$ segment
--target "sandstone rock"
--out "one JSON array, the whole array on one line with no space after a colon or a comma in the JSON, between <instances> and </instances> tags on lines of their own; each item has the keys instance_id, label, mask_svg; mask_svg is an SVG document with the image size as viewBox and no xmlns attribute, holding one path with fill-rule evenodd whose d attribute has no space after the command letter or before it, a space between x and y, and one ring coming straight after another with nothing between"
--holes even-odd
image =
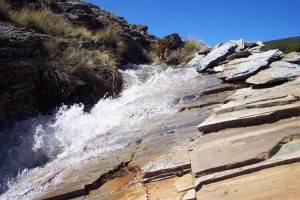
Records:
<instances>
[{"instance_id":1,"label":"sandstone rock","mask_svg":"<svg viewBox=\"0 0 300 200\"><path fill-rule=\"evenodd\" d=\"M221 181L230 178L272 167L300 161L300 152L299 154L300 144L299 135L297 130L300 126L299 117L295 118L285 119L275 123L260 125L261 126L244 127L221 131L215 134L203 138L196 143L193 148L191 160L192 166L192 171L196 178L194 184L197 191L204 185L214 182ZM216 163L215 167L203 174L199 173L201 169L201 165L194 161L203 162L205 161L209 163ZM252 158L260 158L257 160L254 159L250 162L239 162L244 161L245 157L241 156L239 159L233 149L236 149L236 146L240 146L241 150L237 152L247 155L250 155L252 151ZM268 151L267 148L263 151L264 145L257 147L262 150L261 156L255 156L255 152L260 152L255 148L251 148L254 143L261 144L265 142L267 144L274 143L274 146L270 145ZM207 157L210 150L215 153L217 151L217 157L222 157L219 164L215 156ZM224 160L230 161L228 165L222 166ZM204 163L205 167L208 164ZM239 163L240 166L236 165Z\"/></svg>"},{"instance_id":2,"label":"sandstone rock","mask_svg":"<svg viewBox=\"0 0 300 200\"><path fill-rule=\"evenodd\" d=\"M196 193L194 189L190 189L192 190L188 190L184 196L183 196L182 200L196 200Z\"/></svg>"},{"instance_id":3,"label":"sandstone rock","mask_svg":"<svg viewBox=\"0 0 300 200\"><path fill-rule=\"evenodd\" d=\"M239 126L239 127L249 125L275 120L286 117L298 116L299 114L300 105L298 101L300 93L299 90L300 80L299 78L295 80L272 88L258 89L254 89L248 88L237 90L237 92L228 99L229 102L214 110L214 113L205 121L198 126L199 131L208 132Z\"/></svg>"},{"instance_id":4,"label":"sandstone rock","mask_svg":"<svg viewBox=\"0 0 300 200\"><path fill-rule=\"evenodd\" d=\"M264 160L269 157L274 147L278 144L280 140L258 140L254 138L244 138L237 141L239 142L232 141L228 142L225 139L224 144L220 145L221 144L215 145L211 144L211 146L205 145L205 149L200 145L194 148L191 154L192 166L192 170L195 177L198 177L204 174L226 170L260 162ZM248 142L243 142L243 139L246 141ZM236 154L237 151L240 154Z\"/></svg>"},{"instance_id":5,"label":"sandstone rock","mask_svg":"<svg viewBox=\"0 0 300 200\"><path fill-rule=\"evenodd\" d=\"M286 165L267 169L252 173L247 174L219 182L215 183L207 184L197 193L197 199L201 200L214 199L243 199L247 200L254 199L298 199L300 195L299 186L300 188L300 182L294 180L299 180L300 176L300 166L299 162L294 164Z\"/></svg>"},{"instance_id":6,"label":"sandstone rock","mask_svg":"<svg viewBox=\"0 0 300 200\"><path fill-rule=\"evenodd\" d=\"M247 83L256 84L254 85L267 84L274 83L288 80L292 78L299 77L300 75L300 65L293 64L286 62L282 61L279 61L271 63L270 68L261 71L256 74L257 75L252 76L246 80Z\"/></svg>"},{"instance_id":7,"label":"sandstone rock","mask_svg":"<svg viewBox=\"0 0 300 200\"><path fill-rule=\"evenodd\" d=\"M209 68L217 65L221 62L224 61L227 56L233 53L234 53L234 49L238 46L234 43L229 42L225 44L218 47L216 47L206 56L196 64L192 66L197 69L198 72L203 72L207 70Z\"/></svg>"},{"instance_id":8,"label":"sandstone rock","mask_svg":"<svg viewBox=\"0 0 300 200\"><path fill-rule=\"evenodd\" d=\"M266 52L254 54L246 58L237 59L229 62L226 66L224 70L224 74L223 76L226 81L238 81L243 80L247 78L264 67L268 66L269 63L279 58L283 54L281 51L277 50L271 50Z\"/></svg>"},{"instance_id":9,"label":"sandstone rock","mask_svg":"<svg viewBox=\"0 0 300 200\"><path fill-rule=\"evenodd\" d=\"M292 52L284 56L285 57L281 60L284 61L292 63L300 64L300 52Z\"/></svg>"}]
</instances>

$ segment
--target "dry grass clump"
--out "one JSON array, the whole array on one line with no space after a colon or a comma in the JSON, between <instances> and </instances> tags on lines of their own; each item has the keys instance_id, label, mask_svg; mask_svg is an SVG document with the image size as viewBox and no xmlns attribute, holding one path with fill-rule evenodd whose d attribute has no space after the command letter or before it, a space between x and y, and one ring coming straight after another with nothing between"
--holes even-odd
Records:
<instances>
[{"instance_id":1,"label":"dry grass clump","mask_svg":"<svg viewBox=\"0 0 300 200\"><path fill-rule=\"evenodd\" d=\"M10 21L25 27L29 29L32 29L38 32L45 33L49 33L54 34L60 36L69 36L78 37L82 36L90 38L93 34L84 27L73 27L69 25L69 24L61 15L52 13L51 11L42 9L38 10L34 10L26 8L22 8L21 10L12 10L9 5L5 0L0 0L0 17L1 17Z\"/></svg>"},{"instance_id":2,"label":"dry grass clump","mask_svg":"<svg viewBox=\"0 0 300 200\"><path fill-rule=\"evenodd\" d=\"M61 95L65 95L63 91L66 90L65 87L74 88L74 85L79 84L88 84L93 85L93 90L109 90L113 92L118 91L120 87L121 76L117 68L118 61L112 50L108 49L91 50L81 49L71 44L64 50L60 51L59 45L59 41L52 41L47 44L47 51L52 61L53 59L52 65L50 68L51 72L48 73L48 79L51 79L58 87L62 89Z\"/></svg>"},{"instance_id":3,"label":"dry grass clump","mask_svg":"<svg viewBox=\"0 0 300 200\"><path fill-rule=\"evenodd\" d=\"M181 53L183 57L183 63L185 64L189 62L195 55L196 51L197 52L205 46L202 42L197 41L193 38L192 38L184 41L184 46L181 50Z\"/></svg>"},{"instance_id":4,"label":"dry grass clump","mask_svg":"<svg viewBox=\"0 0 300 200\"><path fill-rule=\"evenodd\" d=\"M162 64L162 62L159 57L157 53L153 51L147 52L148 51L143 51L143 53L148 60L152 63L157 65Z\"/></svg>"},{"instance_id":5,"label":"dry grass clump","mask_svg":"<svg viewBox=\"0 0 300 200\"><path fill-rule=\"evenodd\" d=\"M70 28L66 22L66 21L61 18L61 17L57 15L53 15L52 13L45 10L33 10L23 9L19 11L11 11L10 14L10 20L13 22L23 26L29 29L33 29L37 31L38 32L49 32L58 35L65 35L69 33L70 32Z\"/></svg>"}]
</instances>

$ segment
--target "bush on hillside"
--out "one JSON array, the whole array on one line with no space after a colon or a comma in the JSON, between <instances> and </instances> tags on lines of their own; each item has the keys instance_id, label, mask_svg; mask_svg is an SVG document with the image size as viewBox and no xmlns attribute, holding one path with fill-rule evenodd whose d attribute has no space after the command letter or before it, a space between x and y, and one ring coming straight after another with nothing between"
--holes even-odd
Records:
<instances>
[{"instance_id":1,"label":"bush on hillside","mask_svg":"<svg viewBox=\"0 0 300 200\"><path fill-rule=\"evenodd\" d=\"M268 41L270 42L264 42L265 45L264 50L269 50L278 48L279 49L285 53L289 53L295 51L300 52L300 37L290 37L292 38L287 38L283 39Z\"/></svg>"}]
</instances>

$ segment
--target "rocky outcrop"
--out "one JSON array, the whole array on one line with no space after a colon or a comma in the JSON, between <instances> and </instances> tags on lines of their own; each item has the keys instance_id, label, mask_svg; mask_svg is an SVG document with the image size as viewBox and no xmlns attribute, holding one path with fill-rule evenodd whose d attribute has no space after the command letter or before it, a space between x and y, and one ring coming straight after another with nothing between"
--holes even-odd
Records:
<instances>
[{"instance_id":1,"label":"rocky outcrop","mask_svg":"<svg viewBox=\"0 0 300 200\"><path fill-rule=\"evenodd\" d=\"M246 80L247 83L256 84L254 85L268 84L286 81L293 78L298 77L300 76L300 65L288 63L288 62L281 61L277 61L270 64L270 67L257 73L256 75L252 76Z\"/></svg>"},{"instance_id":2,"label":"rocky outcrop","mask_svg":"<svg viewBox=\"0 0 300 200\"><path fill-rule=\"evenodd\" d=\"M166 61L171 52L180 48L183 46L183 42L181 38L177 33L173 33L162 38L163 39L158 39L158 40L151 44L152 49L156 52L159 57L160 60L162 61Z\"/></svg>"},{"instance_id":3,"label":"rocky outcrop","mask_svg":"<svg viewBox=\"0 0 300 200\"><path fill-rule=\"evenodd\" d=\"M217 80L215 75L202 75L199 79L212 81L199 93L197 98L192 101L179 105L180 111L161 123L170 125L149 133L138 142L136 148L130 146L129 151L122 151L116 155L116 159L112 158L81 165L80 169L62 174L62 184L56 187L54 182L43 195L36 199L58 198L62 197L67 198L77 197L77 199L141 199L145 198L152 199L220 199L228 197L229 199L252 198L272 198L285 196L288 191L288 196L296 199L299 195L298 190L299 184L294 182L294 178L299 176L300 149L299 84L299 79L269 88L256 89L241 85L223 84ZM114 172L98 187L90 187L97 184L97 170L98 177L112 168L112 164L120 166L116 161L122 159L126 165L119 173ZM205 133L195 131L194 125L198 122L202 122L198 128ZM268 189L272 190L272 193L260 192ZM81 171L86 171L90 172L83 176Z\"/></svg>"},{"instance_id":4,"label":"rocky outcrop","mask_svg":"<svg viewBox=\"0 0 300 200\"><path fill-rule=\"evenodd\" d=\"M230 42L216 47L202 59L197 61L193 61L196 63L191 66L194 66L197 70L199 72L203 72L208 69L206 68L212 67L217 65L221 62L225 60L227 56L233 53L234 53L235 49L238 46L234 43L232 43ZM190 63L189 63L190 65L192 64Z\"/></svg>"},{"instance_id":5,"label":"rocky outcrop","mask_svg":"<svg viewBox=\"0 0 300 200\"><path fill-rule=\"evenodd\" d=\"M88 58L88 51L101 51L106 48L118 55L118 65L125 63L146 63L150 61L145 52L150 51L150 44L158 38L147 33L148 26L131 24L122 18L118 17L91 4L75 0L70 0L46 1L42 0L34 1L21 1L8 1L12 9L17 12L24 7L30 10L41 10L47 12L53 12L57 17L59 16L66 20L73 27L84 27L93 33L113 27L114 32L119 41L111 41L107 39L99 41L90 37L64 36L60 35L56 36L52 32L37 30L27 29L19 25L14 24L6 17L0 19L0 79L1 88L0 91L1 108L0 121L1 126L5 120L15 120L23 117L41 113L47 113L64 104L84 103L88 109L104 96L113 96L119 93L122 87L122 80L116 69L113 75L105 67L92 68L93 61ZM64 53L71 49L78 49L77 61L61 61ZM77 72L73 72L71 68L66 74L62 68L68 65L76 65L81 58L90 67L84 68L79 67ZM117 42L121 43L121 50L117 50ZM174 48L172 41L167 48L171 49ZM83 54L87 56L86 58L82 58Z\"/></svg>"},{"instance_id":6,"label":"rocky outcrop","mask_svg":"<svg viewBox=\"0 0 300 200\"><path fill-rule=\"evenodd\" d=\"M284 56L285 57L281 60L284 61L292 63L299 64L300 64L300 52L292 52Z\"/></svg>"},{"instance_id":7,"label":"rocky outcrop","mask_svg":"<svg viewBox=\"0 0 300 200\"><path fill-rule=\"evenodd\" d=\"M49 113L62 104L70 105L76 103L81 103L85 104L87 109L96 103L98 100L106 95L111 96L120 92L122 85L122 80L119 74L114 74L113 80L113 84L109 83L111 79L109 75L110 71L105 68L100 68L93 70L83 67L73 72L65 73L63 67L68 63L63 63L60 59L68 45L64 42L56 45L56 51L62 51L62 55L58 54L57 57L50 57L47 47L51 36L37 33L31 30L27 30L8 22L0 22L0 55L1 53L0 62L0 96L1 104L0 125L7 120L18 120L25 116L29 116L41 113Z\"/></svg>"},{"instance_id":8,"label":"rocky outcrop","mask_svg":"<svg viewBox=\"0 0 300 200\"><path fill-rule=\"evenodd\" d=\"M148 28L147 26L128 23L123 17L119 17L92 4L79 1L69 0L68 1L62 0L57 1L53 1L49 4L49 8L55 13L63 15L69 22L75 26L84 27L92 31L96 31L111 27L116 30L117 34L124 42L125 49L121 56L121 64L133 63L138 64L143 64L149 62L149 61L144 52L150 50L150 44L158 38L152 35L147 32Z\"/></svg>"},{"instance_id":9,"label":"rocky outcrop","mask_svg":"<svg viewBox=\"0 0 300 200\"><path fill-rule=\"evenodd\" d=\"M45 69L45 60L47 56L46 52L42 44L42 40L47 38L47 36L42 34L34 33L23 28L18 27L6 22L0 22L0 124L2 123L7 119L19 119L25 115L31 115L40 109L39 95L39 91L41 80L41 75Z\"/></svg>"},{"instance_id":10,"label":"rocky outcrop","mask_svg":"<svg viewBox=\"0 0 300 200\"><path fill-rule=\"evenodd\" d=\"M226 81L237 81L244 80L252 75L261 69L267 66L273 61L281 57L283 53L281 51L277 50L271 50L266 52L253 54L247 58L236 59L232 61L229 62L224 69L224 74L223 76Z\"/></svg>"},{"instance_id":11,"label":"rocky outcrop","mask_svg":"<svg viewBox=\"0 0 300 200\"><path fill-rule=\"evenodd\" d=\"M280 119L281 118L297 116L300 114L299 110L300 108L299 99L300 91L299 89L300 79L295 80L272 88L260 89L255 89L249 88L238 90L235 94L228 99L228 103L221 106L215 110L212 116L198 126L199 131L206 132L210 132L238 126L246 126L259 123L261 124L267 122Z\"/></svg>"}]
</instances>

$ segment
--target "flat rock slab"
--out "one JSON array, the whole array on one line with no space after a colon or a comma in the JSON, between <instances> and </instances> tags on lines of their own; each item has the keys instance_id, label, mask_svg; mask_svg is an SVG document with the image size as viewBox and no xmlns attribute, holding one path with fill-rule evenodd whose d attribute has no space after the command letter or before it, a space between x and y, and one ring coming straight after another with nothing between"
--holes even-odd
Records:
<instances>
[{"instance_id":1,"label":"flat rock slab","mask_svg":"<svg viewBox=\"0 0 300 200\"><path fill-rule=\"evenodd\" d=\"M247 83L256 84L254 85L269 84L279 82L286 81L292 78L299 77L300 77L300 65L290 63L281 61L279 61L271 63L270 68L261 71L256 74L257 75L252 76L246 80Z\"/></svg>"},{"instance_id":2,"label":"flat rock slab","mask_svg":"<svg viewBox=\"0 0 300 200\"><path fill-rule=\"evenodd\" d=\"M274 155L270 158L264 161L257 163L236 168L232 169L226 169L223 171L216 172L198 177L195 178L195 187L197 191L202 187L200 186L220 181L245 174L252 173L264 169L276 166L294 163L300 161L300 135L296 134L292 135L292 131L290 131L287 126L285 129L279 129L275 132L270 131L269 134L273 134L277 135L280 134L280 131L285 131L290 133L288 134L284 133L290 136L283 137L277 148L273 150ZM296 128L296 127L291 126L291 129ZM258 140L262 139L260 136Z\"/></svg>"},{"instance_id":3,"label":"flat rock slab","mask_svg":"<svg viewBox=\"0 0 300 200\"><path fill-rule=\"evenodd\" d=\"M296 116L299 116L300 102L299 104L300 90L300 80L299 78L295 80L272 88L256 89L248 88L237 90L236 93L229 98L227 103L214 110L211 116L198 126L198 130L204 132L212 132L228 128L239 127L250 125L261 124L268 121L268 122L275 121L281 118Z\"/></svg>"},{"instance_id":4,"label":"flat rock slab","mask_svg":"<svg viewBox=\"0 0 300 200\"><path fill-rule=\"evenodd\" d=\"M266 160L272 160L275 162L281 162L285 160L294 159L294 155L290 156L291 154L299 152L300 148L299 142L293 145L289 144L284 148L291 147L287 152L286 157L279 157L279 160L272 159L278 157L277 152L279 148L282 156L281 145L292 139L285 139L288 138L292 138L299 133L300 123L300 117L283 120L272 124L266 124L258 126L232 129L221 131L215 134L203 136L191 147L190 157L191 161L192 171L195 177L210 176L206 174L212 174L213 179L217 177L216 173L220 173L223 174L232 169L239 169L245 166L254 166L257 162L260 168ZM298 153L295 158L300 158L300 154ZM270 163L265 163L265 165L269 165ZM291 149L292 147L297 150Z\"/></svg>"},{"instance_id":5,"label":"flat rock slab","mask_svg":"<svg viewBox=\"0 0 300 200\"><path fill-rule=\"evenodd\" d=\"M219 145L219 144L205 148L201 147L195 147L191 154L192 168L195 177L198 177L204 174L225 170L260 162L270 157L272 152L280 142L280 139L266 140L260 140L244 138L244 141L241 139L237 141L234 140L228 143L224 143L223 145Z\"/></svg>"},{"instance_id":6,"label":"flat rock slab","mask_svg":"<svg viewBox=\"0 0 300 200\"><path fill-rule=\"evenodd\" d=\"M237 59L234 60L229 62L224 69L224 71L223 78L227 81L237 81L244 80L252 75L258 71L262 68L268 66L269 63L279 58L283 54L280 50L276 49L278 50L271 50L266 52L253 54L247 58L243 58Z\"/></svg>"},{"instance_id":7,"label":"flat rock slab","mask_svg":"<svg viewBox=\"0 0 300 200\"><path fill-rule=\"evenodd\" d=\"M198 72L203 72L207 69L214 66L218 65L218 64L226 59L226 57L230 55L235 52L235 48L237 47L237 44L229 42L215 48L207 55L193 66L194 67L196 68Z\"/></svg>"},{"instance_id":8,"label":"flat rock slab","mask_svg":"<svg viewBox=\"0 0 300 200\"><path fill-rule=\"evenodd\" d=\"M227 57L227 60L232 60L240 58L245 58L250 56L251 55L253 54L246 50L244 51L240 51L233 54Z\"/></svg>"},{"instance_id":9,"label":"flat rock slab","mask_svg":"<svg viewBox=\"0 0 300 200\"><path fill-rule=\"evenodd\" d=\"M147 181L147 182L159 179L166 177L171 177L181 173L185 173L190 171L190 162L187 151L181 151L178 149L175 153L175 151L163 154L156 157L152 157L153 160L148 162L144 165L140 165L143 176L143 181Z\"/></svg>"},{"instance_id":10,"label":"flat rock slab","mask_svg":"<svg viewBox=\"0 0 300 200\"><path fill-rule=\"evenodd\" d=\"M150 183L146 185L147 189L148 199L151 200L164 199L181 200L186 193L186 191L178 191L174 184L178 183L179 180L180 182L181 177L175 177L173 178L167 179Z\"/></svg>"},{"instance_id":11,"label":"flat rock slab","mask_svg":"<svg viewBox=\"0 0 300 200\"><path fill-rule=\"evenodd\" d=\"M284 56L285 57L281 60L284 61L292 63L300 64L300 52L292 52Z\"/></svg>"},{"instance_id":12,"label":"flat rock slab","mask_svg":"<svg viewBox=\"0 0 300 200\"><path fill-rule=\"evenodd\" d=\"M197 200L208 200L223 199L233 200L244 199L244 200L251 199L299 199L300 193L300 163L293 164L285 165L262 170L257 172L244 175L223 181L205 185L197 193Z\"/></svg>"},{"instance_id":13,"label":"flat rock slab","mask_svg":"<svg viewBox=\"0 0 300 200\"><path fill-rule=\"evenodd\" d=\"M126 199L135 200L147 200L147 195L146 188L141 185L138 180L135 180L135 178L130 176L122 176L124 177L116 178L105 183L102 187L97 190L91 191L89 195L83 199L94 200L100 199L105 200L113 200L117 199L128 200Z\"/></svg>"}]
</instances>

